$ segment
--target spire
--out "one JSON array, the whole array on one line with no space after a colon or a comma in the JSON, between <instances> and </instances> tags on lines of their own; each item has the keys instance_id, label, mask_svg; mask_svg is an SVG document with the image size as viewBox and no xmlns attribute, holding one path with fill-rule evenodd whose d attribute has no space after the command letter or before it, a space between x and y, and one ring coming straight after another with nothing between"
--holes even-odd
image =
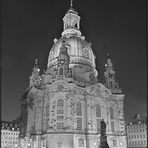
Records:
<instances>
[{"instance_id":1,"label":"spire","mask_svg":"<svg viewBox=\"0 0 148 148\"><path fill-rule=\"evenodd\" d=\"M62 32L62 36L69 34L74 34L80 36L81 36L80 27L79 28L80 24L80 17L77 12L77 11L74 10L73 5L73 0L71 0L70 3L70 7L68 11L66 13L63 19L63 27L64 31Z\"/></svg>"},{"instance_id":2,"label":"spire","mask_svg":"<svg viewBox=\"0 0 148 148\"><path fill-rule=\"evenodd\" d=\"M38 59L35 59L35 63L34 67L37 67L38 69Z\"/></svg>"},{"instance_id":3,"label":"spire","mask_svg":"<svg viewBox=\"0 0 148 148\"><path fill-rule=\"evenodd\" d=\"M38 59L35 59L35 63L32 71L32 74L38 75L40 71L39 67L38 66Z\"/></svg>"},{"instance_id":4,"label":"spire","mask_svg":"<svg viewBox=\"0 0 148 148\"><path fill-rule=\"evenodd\" d=\"M73 6L73 0L71 0L70 6L70 10Z\"/></svg>"}]
</instances>

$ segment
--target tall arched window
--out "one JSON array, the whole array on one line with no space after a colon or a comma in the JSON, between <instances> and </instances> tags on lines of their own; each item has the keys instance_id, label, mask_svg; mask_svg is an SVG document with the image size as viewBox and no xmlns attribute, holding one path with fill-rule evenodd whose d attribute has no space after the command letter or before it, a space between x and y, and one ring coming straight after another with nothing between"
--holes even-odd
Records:
<instances>
[{"instance_id":1,"label":"tall arched window","mask_svg":"<svg viewBox=\"0 0 148 148\"><path fill-rule=\"evenodd\" d=\"M114 119L114 112L112 107L110 107L110 119Z\"/></svg>"},{"instance_id":2,"label":"tall arched window","mask_svg":"<svg viewBox=\"0 0 148 148\"><path fill-rule=\"evenodd\" d=\"M84 139L83 138L79 138L78 143L79 147L84 147Z\"/></svg>"},{"instance_id":3,"label":"tall arched window","mask_svg":"<svg viewBox=\"0 0 148 148\"><path fill-rule=\"evenodd\" d=\"M96 107L96 117L101 117L101 109L99 104L97 104Z\"/></svg>"},{"instance_id":4,"label":"tall arched window","mask_svg":"<svg viewBox=\"0 0 148 148\"><path fill-rule=\"evenodd\" d=\"M63 107L64 105L64 101L61 99L60 98L57 102L57 107Z\"/></svg>"},{"instance_id":5,"label":"tall arched window","mask_svg":"<svg viewBox=\"0 0 148 148\"><path fill-rule=\"evenodd\" d=\"M76 112L78 116L81 116L82 115L82 111L81 104L80 102L76 104Z\"/></svg>"}]
</instances>

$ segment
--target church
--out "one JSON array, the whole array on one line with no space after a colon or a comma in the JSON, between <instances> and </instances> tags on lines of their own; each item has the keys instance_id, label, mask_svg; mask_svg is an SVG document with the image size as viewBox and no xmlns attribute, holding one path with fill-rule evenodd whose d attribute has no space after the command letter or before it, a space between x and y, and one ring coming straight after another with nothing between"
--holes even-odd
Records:
<instances>
[{"instance_id":1,"label":"church","mask_svg":"<svg viewBox=\"0 0 148 148\"><path fill-rule=\"evenodd\" d=\"M86 41L80 30L80 17L74 8L72 2L71 3L70 7L63 19L63 31L60 39L54 39L54 43L49 53L47 64L47 68L45 72L41 74L36 60L35 64L33 68L28 91L26 95L27 109L27 117L25 133L25 138L30 139L28 145L34 148L99 148L101 139L101 121L104 121L106 128L106 137L109 148L127 148L124 117L124 96L115 79L115 72L113 64L109 55L106 62L104 75L105 79L105 84L98 82L97 78L98 74L95 61L96 57L94 54L90 43Z\"/></svg>"}]
</instances>

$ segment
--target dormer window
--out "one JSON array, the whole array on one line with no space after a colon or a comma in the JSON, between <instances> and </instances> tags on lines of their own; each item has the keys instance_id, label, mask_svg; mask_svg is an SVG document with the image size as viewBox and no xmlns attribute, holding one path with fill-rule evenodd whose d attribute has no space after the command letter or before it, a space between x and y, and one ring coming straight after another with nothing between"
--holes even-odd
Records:
<instances>
[{"instance_id":1,"label":"dormer window","mask_svg":"<svg viewBox=\"0 0 148 148\"><path fill-rule=\"evenodd\" d=\"M87 58L89 57L89 53L87 48L84 48L83 51L84 57L88 57Z\"/></svg>"}]
</instances>

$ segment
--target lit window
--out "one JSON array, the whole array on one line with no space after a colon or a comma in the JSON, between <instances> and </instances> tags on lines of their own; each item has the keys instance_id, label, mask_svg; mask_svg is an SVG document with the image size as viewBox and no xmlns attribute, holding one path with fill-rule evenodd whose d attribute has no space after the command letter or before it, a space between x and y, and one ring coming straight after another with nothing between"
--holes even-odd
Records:
<instances>
[{"instance_id":1,"label":"lit window","mask_svg":"<svg viewBox=\"0 0 148 148\"><path fill-rule=\"evenodd\" d=\"M76 104L76 107L77 115L81 116L82 115L81 104L80 102Z\"/></svg>"},{"instance_id":2,"label":"lit window","mask_svg":"<svg viewBox=\"0 0 148 148\"><path fill-rule=\"evenodd\" d=\"M64 101L61 99L60 98L57 102L57 106L59 107L63 107L64 105Z\"/></svg>"},{"instance_id":3,"label":"lit window","mask_svg":"<svg viewBox=\"0 0 148 148\"><path fill-rule=\"evenodd\" d=\"M77 130L82 130L82 118L77 118Z\"/></svg>"},{"instance_id":4,"label":"lit window","mask_svg":"<svg viewBox=\"0 0 148 148\"><path fill-rule=\"evenodd\" d=\"M84 139L83 138L79 138L78 143L79 143L79 147L84 147Z\"/></svg>"},{"instance_id":5,"label":"lit window","mask_svg":"<svg viewBox=\"0 0 148 148\"><path fill-rule=\"evenodd\" d=\"M57 123L57 129L63 129L64 125L64 123Z\"/></svg>"},{"instance_id":6,"label":"lit window","mask_svg":"<svg viewBox=\"0 0 148 148\"><path fill-rule=\"evenodd\" d=\"M101 109L99 104L97 104L96 107L96 117L101 117Z\"/></svg>"},{"instance_id":7,"label":"lit window","mask_svg":"<svg viewBox=\"0 0 148 148\"><path fill-rule=\"evenodd\" d=\"M114 114L113 109L114 108L110 107L110 119L114 119Z\"/></svg>"}]
</instances>

